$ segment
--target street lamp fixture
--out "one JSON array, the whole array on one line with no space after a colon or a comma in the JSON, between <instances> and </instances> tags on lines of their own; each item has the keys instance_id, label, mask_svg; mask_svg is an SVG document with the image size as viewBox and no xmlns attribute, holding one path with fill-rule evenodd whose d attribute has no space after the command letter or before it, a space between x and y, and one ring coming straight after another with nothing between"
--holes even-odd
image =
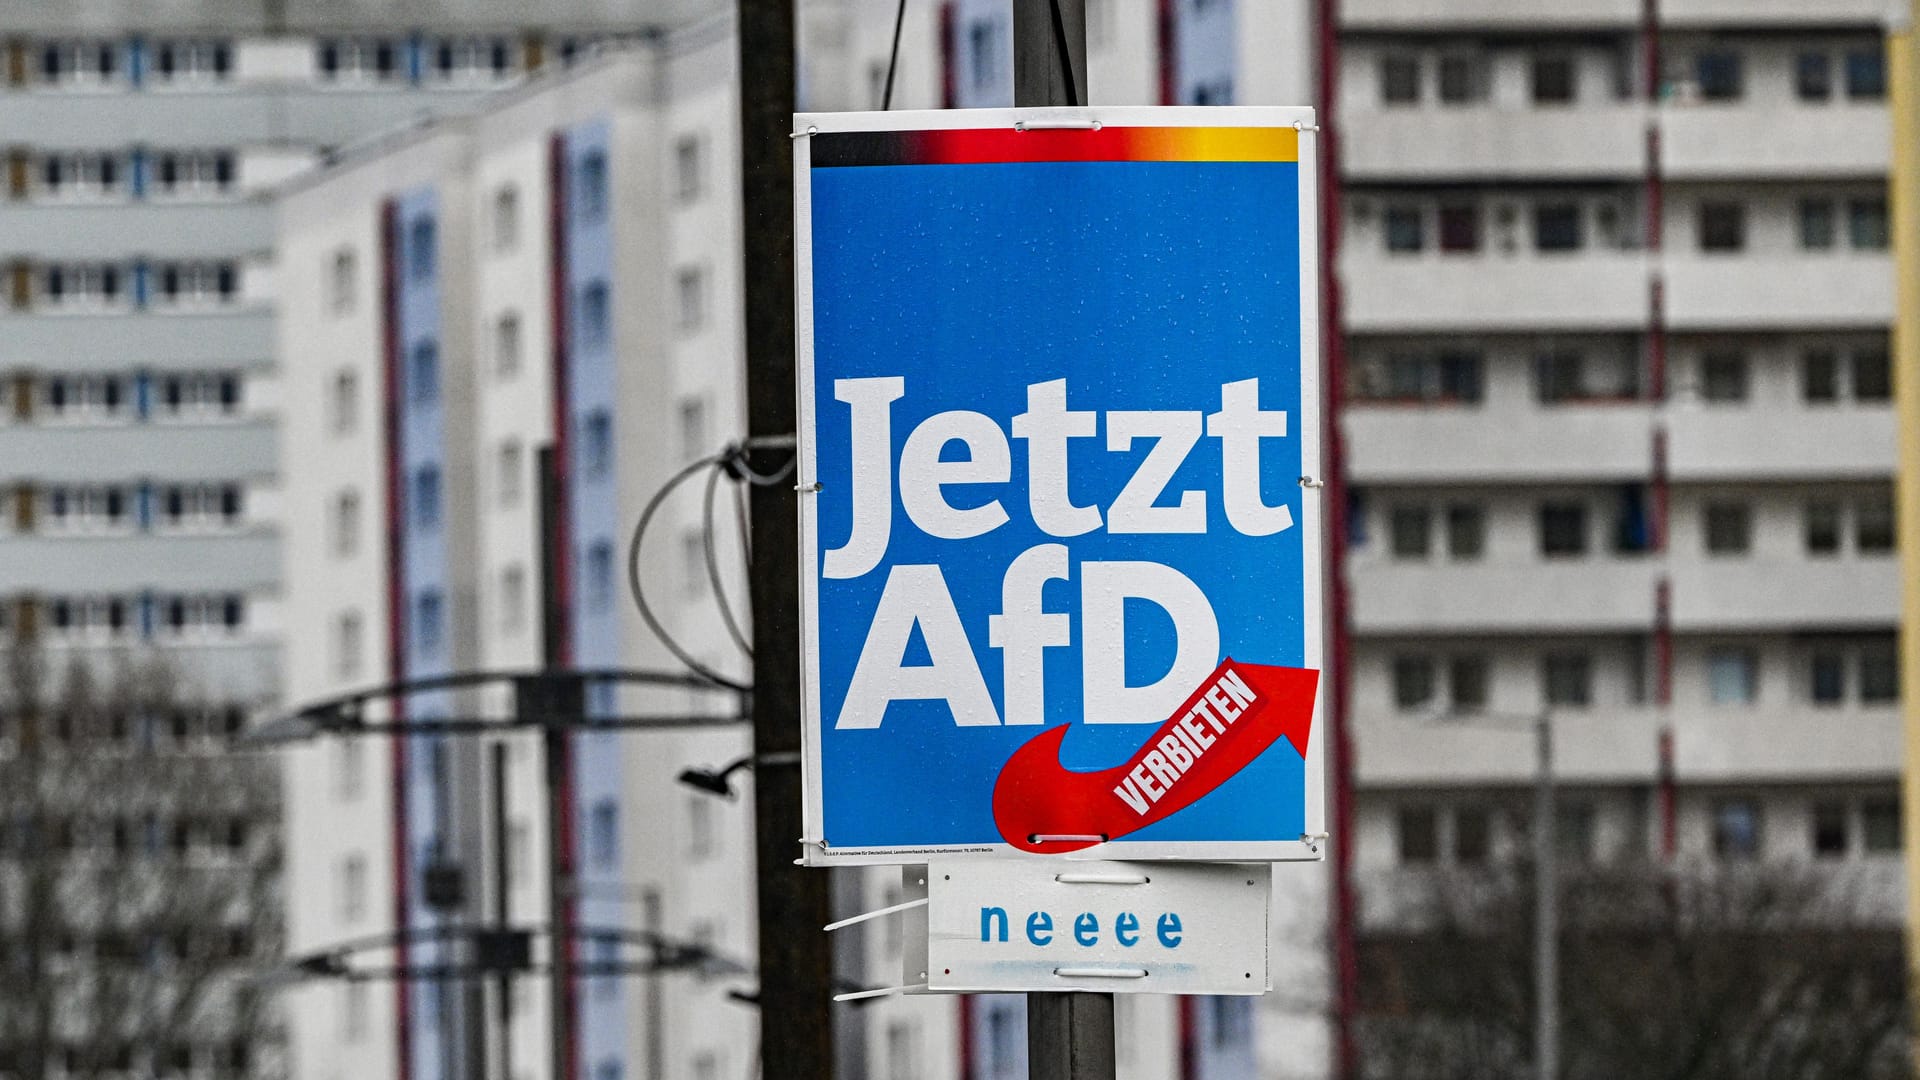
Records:
<instances>
[{"instance_id":1,"label":"street lamp fixture","mask_svg":"<svg viewBox=\"0 0 1920 1080\"><path fill-rule=\"evenodd\" d=\"M798 764L800 759L798 753L775 753L758 756L746 755L733 761L720 769L692 767L683 770L677 777L678 782L699 791L733 800L738 797L731 785L730 778L735 772L761 765L777 765Z\"/></svg>"}]
</instances>

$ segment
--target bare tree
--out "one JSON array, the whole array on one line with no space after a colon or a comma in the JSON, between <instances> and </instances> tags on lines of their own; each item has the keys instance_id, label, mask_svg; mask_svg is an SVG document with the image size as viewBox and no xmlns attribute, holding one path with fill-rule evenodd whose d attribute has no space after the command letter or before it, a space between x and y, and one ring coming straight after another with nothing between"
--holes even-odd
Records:
<instances>
[{"instance_id":1,"label":"bare tree","mask_svg":"<svg viewBox=\"0 0 1920 1080\"><path fill-rule=\"evenodd\" d=\"M0 1072L24 1080L186 1076L253 1077L275 1073L274 1023L246 978L254 964L279 952L277 789L271 762L229 748L239 710L192 699L160 661L74 662L57 672L34 647L7 651L0 700Z\"/></svg>"},{"instance_id":2,"label":"bare tree","mask_svg":"<svg viewBox=\"0 0 1920 1080\"><path fill-rule=\"evenodd\" d=\"M1566 882L1562 893L1561 1004L1564 1075L1568 1080L1874 1080L1910 1076L1903 945L1898 921L1873 911L1843 877L1800 864L1654 864L1639 861L1584 869ZM1366 1076L1401 1080L1531 1080L1533 876L1525 862L1477 872L1456 871L1435 875L1398 928L1370 930L1362 941L1362 1047Z\"/></svg>"}]
</instances>

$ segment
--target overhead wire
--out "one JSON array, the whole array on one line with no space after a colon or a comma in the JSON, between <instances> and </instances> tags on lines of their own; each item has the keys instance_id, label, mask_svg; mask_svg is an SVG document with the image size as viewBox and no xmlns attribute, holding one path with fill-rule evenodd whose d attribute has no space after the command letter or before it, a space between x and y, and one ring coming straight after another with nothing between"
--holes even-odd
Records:
<instances>
[{"instance_id":1,"label":"overhead wire","mask_svg":"<svg viewBox=\"0 0 1920 1080\"><path fill-rule=\"evenodd\" d=\"M640 558L644 537L653 517L665 500L678 486L703 469L716 468L727 458L724 452L700 459L685 466L677 472L649 499L633 531L628 550L628 574L630 590L642 619L659 641L687 668L718 685L742 692L750 689L749 685L713 669L695 657L672 636L656 616L646 598L640 571Z\"/></svg>"},{"instance_id":2,"label":"overhead wire","mask_svg":"<svg viewBox=\"0 0 1920 1080\"><path fill-rule=\"evenodd\" d=\"M890 110L894 87L906 5L906 0L899 0L893 32L890 54L881 107L882 112Z\"/></svg>"},{"instance_id":3,"label":"overhead wire","mask_svg":"<svg viewBox=\"0 0 1920 1080\"><path fill-rule=\"evenodd\" d=\"M703 496L702 531L705 564L709 582L718 609L728 634L747 657L752 658L753 648L737 621L726 593L720 570L716 552L714 522L714 498L721 475L728 470L717 464L709 470Z\"/></svg>"}]
</instances>

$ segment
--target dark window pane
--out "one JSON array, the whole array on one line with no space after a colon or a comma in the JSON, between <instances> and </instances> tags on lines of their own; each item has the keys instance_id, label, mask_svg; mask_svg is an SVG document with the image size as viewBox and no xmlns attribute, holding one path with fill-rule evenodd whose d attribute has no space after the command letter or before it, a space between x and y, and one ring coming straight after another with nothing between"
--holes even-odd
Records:
<instances>
[{"instance_id":1,"label":"dark window pane","mask_svg":"<svg viewBox=\"0 0 1920 1080\"><path fill-rule=\"evenodd\" d=\"M1580 206L1572 203L1551 203L1536 206L1534 212L1535 247L1544 252L1574 251L1582 247L1584 242Z\"/></svg>"},{"instance_id":2,"label":"dark window pane","mask_svg":"<svg viewBox=\"0 0 1920 1080\"><path fill-rule=\"evenodd\" d=\"M1893 704L1899 700L1899 673L1897 648L1894 640L1887 638L1867 641L1860 649L1860 697L1864 704Z\"/></svg>"},{"instance_id":3,"label":"dark window pane","mask_svg":"<svg viewBox=\"0 0 1920 1080\"><path fill-rule=\"evenodd\" d=\"M1437 815L1432 807L1402 807L1398 813L1398 830L1399 858L1402 863L1424 863L1436 861L1439 851Z\"/></svg>"},{"instance_id":4,"label":"dark window pane","mask_svg":"<svg viewBox=\"0 0 1920 1080\"><path fill-rule=\"evenodd\" d=\"M1695 66L1696 79L1702 99L1709 101L1731 101L1740 98L1743 88L1743 73L1741 55L1729 50L1712 50L1697 54Z\"/></svg>"},{"instance_id":5,"label":"dark window pane","mask_svg":"<svg viewBox=\"0 0 1920 1080\"><path fill-rule=\"evenodd\" d=\"M1449 666L1449 678L1452 707L1457 710L1470 711L1484 708L1488 703L1489 663L1486 657L1480 654L1454 657Z\"/></svg>"},{"instance_id":6,"label":"dark window pane","mask_svg":"<svg viewBox=\"0 0 1920 1080\"><path fill-rule=\"evenodd\" d=\"M1484 863L1490 855L1491 845L1491 816L1487 809L1480 807L1462 807L1456 810L1454 817L1454 856L1457 863L1470 865Z\"/></svg>"},{"instance_id":7,"label":"dark window pane","mask_svg":"<svg viewBox=\"0 0 1920 1080\"><path fill-rule=\"evenodd\" d=\"M1484 509L1477 504L1452 504L1447 508L1446 521L1448 554L1455 559L1467 560L1480 558L1483 554L1486 528Z\"/></svg>"},{"instance_id":8,"label":"dark window pane","mask_svg":"<svg viewBox=\"0 0 1920 1080\"><path fill-rule=\"evenodd\" d=\"M1752 518L1750 505L1743 502L1713 502L1705 507L1704 539L1706 552L1711 555L1739 555L1748 553L1751 546Z\"/></svg>"},{"instance_id":9,"label":"dark window pane","mask_svg":"<svg viewBox=\"0 0 1920 1080\"><path fill-rule=\"evenodd\" d=\"M1534 57L1531 72L1532 99L1535 104L1550 105L1569 104L1574 101L1576 94L1576 70L1572 57L1565 55L1544 55Z\"/></svg>"},{"instance_id":10,"label":"dark window pane","mask_svg":"<svg viewBox=\"0 0 1920 1080\"><path fill-rule=\"evenodd\" d=\"M1839 365L1835 351L1828 349L1814 349L1806 352L1802 358L1802 388L1804 400L1810 403L1835 403L1839 397L1838 377Z\"/></svg>"},{"instance_id":11,"label":"dark window pane","mask_svg":"<svg viewBox=\"0 0 1920 1080\"><path fill-rule=\"evenodd\" d=\"M1892 378L1888 351L1884 347L1871 346L1855 349L1850 357L1854 396L1858 402L1886 402L1892 399Z\"/></svg>"},{"instance_id":12,"label":"dark window pane","mask_svg":"<svg viewBox=\"0 0 1920 1080\"><path fill-rule=\"evenodd\" d=\"M1801 100L1810 101L1825 100L1830 96L1832 86L1831 63L1829 55L1823 52L1808 51L1799 53L1796 59L1796 93Z\"/></svg>"},{"instance_id":13,"label":"dark window pane","mask_svg":"<svg viewBox=\"0 0 1920 1080\"><path fill-rule=\"evenodd\" d=\"M1541 507L1538 514L1539 541L1541 553L1546 556L1578 556L1587 552L1587 508L1582 504L1548 503Z\"/></svg>"},{"instance_id":14,"label":"dark window pane","mask_svg":"<svg viewBox=\"0 0 1920 1080\"><path fill-rule=\"evenodd\" d=\"M1847 852L1847 805L1841 802L1824 801L1814 804L1812 815L1812 845L1815 855L1823 857L1841 857Z\"/></svg>"},{"instance_id":15,"label":"dark window pane","mask_svg":"<svg viewBox=\"0 0 1920 1080\"><path fill-rule=\"evenodd\" d=\"M1850 100L1878 100L1885 97L1886 89L1885 56L1883 49L1876 46L1868 49L1849 50L1845 58L1846 93Z\"/></svg>"},{"instance_id":16,"label":"dark window pane","mask_svg":"<svg viewBox=\"0 0 1920 1080\"><path fill-rule=\"evenodd\" d=\"M1848 200L1848 223L1850 244L1856 250L1884 251L1889 245L1889 229L1887 203L1883 196Z\"/></svg>"},{"instance_id":17,"label":"dark window pane","mask_svg":"<svg viewBox=\"0 0 1920 1080\"><path fill-rule=\"evenodd\" d=\"M1810 658L1810 688L1812 701L1817 704L1828 705L1837 704L1844 700L1846 683L1844 657L1835 649L1822 649L1814 652Z\"/></svg>"},{"instance_id":18,"label":"dark window pane","mask_svg":"<svg viewBox=\"0 0 1920 1080\"><path fill-rule=\"evenodd\" d=\"M1893 551L1896 543L1895 522L1895 509L1890 493L1884 492L1864 497L1855 506L1856 550L1863 554L1888 554Z\"/></svg>"},{"instance_id":19,"label":"dark window pane","mask_svg":"<svg viewBox=\"0 0 1920 1080\"><path fill-rule=\"evenodd\" d=\"M1809 555L1833 555L1839 553L1841 532L1839 503L1829 500L1814 500L1807 504L1805 512L1805 546Z\"/></svg>"},{"instance_id":20,"label":"dark window pane","mask_svg":"<svg viewBox=\"0 0 1920 1080\"><path fill-rule=\"evenodd\" d=\"M1416 57L1405 54L1395 54L1380 58L1381 96L1385 104L1411 104L1419 101L1419 63Z\"/></svg>"},{"instance_id":21,"label":"dark window pane","mask_svg":"<svg viewBox=\"0 0 1920 1080\"><path fill-rule=\"evenodd\" d=\"M1404 711L1426 706L1433 699L1435 688L1435 670L1432 658L1427 656L1403 656L1394 657L1393 667L1394 695L1396 706Z\"/></svg>"},{"instance_id":22,"label":"dark window pane","mask_svg":"<svg viewBox=\"0 0 1920 1080\"><path fill-rule=\"evenodd\" d=\"M1439 99L1446 104L1463 104L1476 102L1484 99L1486 90L1486 64L1479 57L1455 55L1442 57L1439 62Z\"/></svg>"},{"instance_id":23,"label":"dark window pane","mask_svg":"<svg viewBox=\"0 0 1920 1080\"><path fill-rule=\"evenodd\" d=\"M1730 799L1721 801L1714 807L1714 849L1716 856L1725 859L1750 859L1759 855L1761 839L1761 809L1755 801L1748 799Z\"/></svg>"},{"instance_id":24,"label":"dark window pane","mask_svg":"<svg viewBox=\"0 0 1920 1080\"><path fill-rule=\"evenodd\" d=\"M1584 653L1550 653L1543 660L1544 699L1548 706L1585 707L1591 702L1591 657Z\"/></svg>"},{"instance_id":25,"label":"dark window pane","mask_svg":"<svg viewBox=\"0 0 1920 1080\"><path fill-rule=\"evenodd\" d=\"M1868 853L1877 854L1898 852L1902 846L1902 823L1901 806L1898 796L1885 796L1864 799L1862 805L1862 817L1864 848Z\"/></svg>"},{"instance_id":26,"label":"dark window pane","mask_svg":"<svg viewBox=\"0 0 1920 1080\"><path fill-rule=\"evenodd\" d=\"M1744 249L1745 235L1745 206L1735 202L1708 202L1701 204L1698 222L1699 246L1705 252L1736 252Z\"/></svg>"},{"instance_id":27,"label":"dark window pane","mask_svg":"<svg viewBox=\"0 0 1920 1080\"><path fill-rule=\"evenodd\" d=\"M1430 550L1431 514L1427 507L1419 505L1397 505L1391 511L1391 535L1392 553L1397 558L1426 558Z\"/></svg>"},{"instance_id":28,"label":"dark window pane","mask_svg":"<svg viewBox=\"0 0 1920 1080\"><path fill-rule=\"evenodd\" d=\"M1424 247L1424 231L1421 212L1417 207L1397 206L1386 209L1386 244L1388 252L1418 252Z\"/></svg>"},{"instance_id":29,"label":"dark window pane","mask_svg":"<svg viewBox=\"0 0 1920 1080\"><path fill-rule=\"evenodd\" d=\"M1702 376L1701 385L1701 396L1704 401L1720 403L1742 402L1748 398L1749 368L1746 354L1736 351L1713 351L1703 355L1701 361Z\"/></svg>"},{"instance_id":30,"label":"dark window pane","mask_svg":"<svg viewBox=\"0 0 1920 1080\"><path fill-rule=\"evenodd\" d=\"M1480 247L1480 213L1477 204L1443 204L1439 210L1439 249L1444 252L1477 252Z\"/></svg>"},{"instance_id":31,"label":"dark window pane","mask_svg":"<svg viewBox=\"0 0 1920 1080\"><path fill-rule=\"evenodd\" d=\"M1827 250L1832 248L1836 240L1834 205L1829 199L1802 199L1799 205L1799 243L1802 248L1808 250Z\"/></svg>"}]
</instances>

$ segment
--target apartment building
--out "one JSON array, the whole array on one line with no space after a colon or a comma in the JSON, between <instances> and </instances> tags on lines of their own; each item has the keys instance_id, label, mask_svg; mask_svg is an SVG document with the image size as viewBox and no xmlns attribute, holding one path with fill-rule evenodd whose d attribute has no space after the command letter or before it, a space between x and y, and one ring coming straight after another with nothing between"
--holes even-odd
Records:
<instances>
[{"instance_id":1,"label":"apartment building","mask_svg":"<svg viewBox=\"0 0 1920 1080\"><path fill-rule=\"evenodd\" d=\"M288 395L317 407L289 412L285 426L289 699L304 702L390 679L466 669L527 669L544 656L536 464L544 447L563 457L570 574L562 626L578 666L679 669L638 616L625 583L628 534L652 495L685 465L717 452L744 429L739 317L737 127L730 20L721 15L490 98L459 115L365 142L286 188L279 216L280 350ZM290 949L298 953L405 925L417 931L457 921L460 913L423 906L422 875L440 857L465 869L467 913L496 910L490 874L501 853L483 817L482 739L408 740L403 752L377 737L294 750L287 773ZM580 924L635 926L752 965L751 806L674 784L682 768L727 765L747 750L743 731L578 736L574 818ZM372 983L310 984L290 997L296 1075L548 1075L551 1019L543 980L523 979L513 997L509 1063L502 1066L492 989L469 995ZM1286 987L1258 1018L1252 1000L1122 999L1120 1055L1127 1076L1322 1075L1325 1053L1320 873L1305 867L1278 939ZM756 1015L727 992L751 988L752 976L713 968L638 978L581 979L574 1069L583 1077L725 1077L752 1069ZM842 1076L1011 1077L1025 1073L1024 1011L1020 997L888 999L842 1014ZM718 608L744 603L734 512L723 480L709 531L700 476L663 505L645 537L642 582L668 630L698 661L737 678L748 671ZM1011 86L1005 5L909 5L893 104L935 108L977 88L972 104L1006 103ZM1089 15L1095 100L1153 104L1167 85L1188 86L1181 101L1223 93L1235 64L1189 42L1189 59L1161 62L1171 22L1151 2L1095 4ZM803 108L874 108L882 102L894 7L890 0L819 0L801 6ZM537 741L502 734L508 748L507 907L520 922L548 919ZM844 974L873 986L900 982L901 927L885 921L840 945ZM592 704L603 711L730 710L711 694L621 691ZM1269 19L1207 2L1180 7L1224 48L1243 48L1234 19L1274 38ZM844 873L840 902L849 912L899 901L899 871ZM408 703L409 715L510 714L507 687ZM1298 66L1249 65L1279 103L1306 77ZM459 959L460 949L413 945L409 962ZM722 580L707 573L710 541ZM750 799L750 773L733 782Z\"/></svg>"},{"instance_id":2,"label":"apartment building","mask_svg":"<svg viewBox=\"0 0 1920 1080\"><path fill-rule=\"evenodd\" d=\"M1341 4L1339 87L1344 215L1339 272L1344 291L1357 831L1362 936L1401 917L1402 881L1485 862L1518 842L1534 760L1528 718L1549 714L1557 743L1561 851L1576 862L1658 857L1705 865L1780 860L1817 866L1855 884L1891 925L1900 909L1898 598L1891 492L1895 432L1887 345L1894 295L1884 175L1890 158L1880 7L1857 0L1734 4L1709 0L1429 3L1356 0Z\"/></svg>"}]
</instances>

